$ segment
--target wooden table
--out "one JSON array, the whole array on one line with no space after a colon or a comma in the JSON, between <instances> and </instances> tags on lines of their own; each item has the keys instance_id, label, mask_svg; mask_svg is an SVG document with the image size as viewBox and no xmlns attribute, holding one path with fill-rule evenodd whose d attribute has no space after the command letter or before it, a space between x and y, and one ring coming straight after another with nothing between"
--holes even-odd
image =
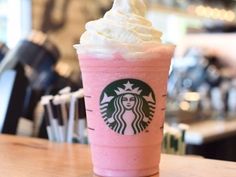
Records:
<instances>
[{"instance_id":1,"label":"wooden table","mask_svg":"<svg viewBox=\"0 0 236 177\"><path fill-rule=\"evenodd\" d=\"M79 145L59 144L51 143L45 140L34 139L21 137L10 136L4 135L0 135L0 176L3 177L93 177L91 160L90 159L90 154L88 146L84 145ZM183 157L168 155L162 155L160 177L236 177L236 163L230 162L210 160L193 157Z\"/></svg>"}]
</instances>

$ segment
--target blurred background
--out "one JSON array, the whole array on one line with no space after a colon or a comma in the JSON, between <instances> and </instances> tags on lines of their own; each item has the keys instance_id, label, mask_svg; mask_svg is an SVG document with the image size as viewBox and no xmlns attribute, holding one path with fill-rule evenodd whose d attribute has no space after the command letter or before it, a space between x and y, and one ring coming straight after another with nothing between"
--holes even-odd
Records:
<instances>
[{"instance_id":1,"label":"blurred background","mask_svg":"<svg viewBox=\"0 0 236 177\"><path fill-rule=\"evenodd\" d=\"M186 147L184 154L193 155L209 158L236 161L236 51L236 0L145 0L148 10L146 15L156 28L164 33L162 40L173 44L177 46L172 62L168 86L168 96L166 114L166 121L169 131L183 123L189 127L185 133L184 140ZM4 0L0 0L0 132L3 133L42 138L48 138L46 130L47 124L43 107L39 103L43 95L57 95L62 88L69 87L70 92L76 91L82 87L80 70L73 44L79 43L80 35L85 31L84 26L86 22L102 17L105 12L111 8L112 0ZM165 153L174 153L169 150ZM83 113L82 118L87 118ZM84 134L86 138L86 129ZM88 141L80 141L85 143Z\"/></svg>"}]
</instances>

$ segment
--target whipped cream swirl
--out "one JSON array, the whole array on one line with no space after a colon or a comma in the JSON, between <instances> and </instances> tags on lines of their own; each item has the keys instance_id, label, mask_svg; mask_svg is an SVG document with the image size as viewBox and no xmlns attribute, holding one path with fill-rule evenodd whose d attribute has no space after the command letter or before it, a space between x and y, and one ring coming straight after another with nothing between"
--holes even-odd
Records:
<instances>
[{"instance_id":1,"label":"whipped cream swirl","mask_svg":"<svg viewBox=\"0 0 236 177\"><path fill-rule=\"evenodd\" d=\"M140 47L151 48L149 47L161 44L161 39L162 33L158 31L153 27L151 22L145 18L146 7L143 0L114 0L113 6L110 11L105 14L103 18L93 21L86 23L86 30L81 37L80 41L80 45L75 46L78 50L79 53L95 53L100 54L109 55L119 50L122 53L130 53L133 55L142 54L144 51L140 51Z\"/></svg>"}]
</instances>

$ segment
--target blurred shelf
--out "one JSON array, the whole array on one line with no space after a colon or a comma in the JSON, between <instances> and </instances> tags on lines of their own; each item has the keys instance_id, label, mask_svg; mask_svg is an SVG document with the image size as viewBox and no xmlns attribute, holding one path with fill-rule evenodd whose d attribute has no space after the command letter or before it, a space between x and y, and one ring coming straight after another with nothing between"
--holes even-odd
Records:
<instances>
[{"instance_id":1,"label":"blurred shelf","mask_svg":"<svg viewBox=\"0 0 236 177\"><path fill-rule=\"evenodd\" d=\"M163 5L151 4L148 6L148 8L150 11L154 11L168 14L179 15L181 16L195 18L200 20L201 19L207 19L199 16L198 16L195 14L187 12L187 8L186 10L179 9L181 8L168 7Z\"/></svg>"},{"instance_id":2,"label":"blurred shelf","mask_svg":"<svg viewBox=\"0 0 236 177\"><path fill-rule=\"evenodd\" d=\"M215 8L211 8L207 6L205 7L200 7L201 8L205 8L204 11L204 15L202 11L201 14L201 15L196 14L201 12L195 12L200 10L196 9L199 8L199 6L193 5L186 6L184 9L184 7L180 8L176 7L170 7L162 5L150 3L148 7L149 11L160 12L162 13L175 15L180 16L187 18L197 19L198 20L210 22L226 23L226 24L230 23L231 25L232 23L235 24L236 22L235 14L234 12L229 10L227 11L224 9L218 9L218 11L223 11L217 13L222 13L220 16L218 15L214 17L212 15L216 9ZM229 17L229 12L230 14L231 17ZM234 18L235 19L230 19L232 18ZM227 17L226 19L225 16ZM227 20L228 17L229 19Z\"/></svg>"},{"instance_id":3,"label":"blurred shelf","mask_svg":"<svg viewBox=\"0 0 236 177\"><path fill-rule=\"evenodd\" d=\"M236 134L236 119L226 120L228 119L224 120L209 120L203 121L196 123L190 124L190 129L187 131L185 139L186 143L186 144L193 145L201 145L210 142L215 141L232 136L235 136Z\"/></svg>"}]
</instances>

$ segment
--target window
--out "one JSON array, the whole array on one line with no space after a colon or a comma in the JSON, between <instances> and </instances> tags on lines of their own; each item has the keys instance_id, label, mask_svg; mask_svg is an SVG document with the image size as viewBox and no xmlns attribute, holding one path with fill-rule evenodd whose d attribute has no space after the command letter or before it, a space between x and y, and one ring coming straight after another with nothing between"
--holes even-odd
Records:
<instances>
[{"instance_id":1,"label":"window","mask_svg":"<svg viewBox=\"0 0 236 177\"><path fill-rule=\"evenodd\" d=\"M19 40L25 36L30 32L31 28L31 0L0 0L0 41L6 43L10 48L15 46Z\"/></svg>"}]
</instances>

